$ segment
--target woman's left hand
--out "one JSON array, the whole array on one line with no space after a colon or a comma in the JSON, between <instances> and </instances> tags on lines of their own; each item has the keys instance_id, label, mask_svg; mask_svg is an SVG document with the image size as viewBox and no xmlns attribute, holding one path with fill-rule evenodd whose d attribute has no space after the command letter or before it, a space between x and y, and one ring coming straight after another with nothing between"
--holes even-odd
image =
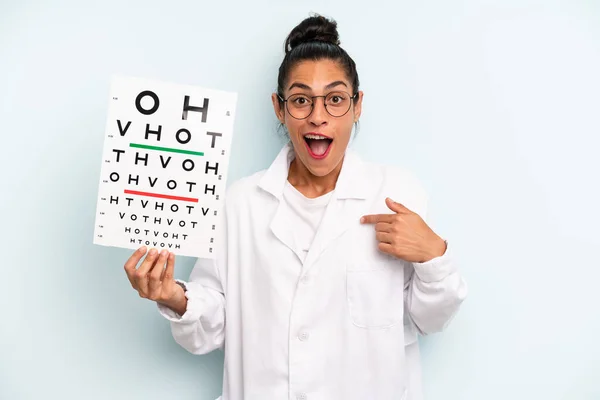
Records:
<instances>
[{"instance_id":1,"label":"woman's left hand","mask_svg":"<svg viewBox=\"0 0 600 400\"><path fill-rule=\"evenodd\" d=\"M399 203L394 202L391 198L386 198L386 204L393 214L386 214L366 215L361 218L361 224L375 224L376 238L379 243L378 248L383 252L410 262L426 262L445 253L446 249L446 242L431 229L420 216Z\"/></svg>"}]
</instances>

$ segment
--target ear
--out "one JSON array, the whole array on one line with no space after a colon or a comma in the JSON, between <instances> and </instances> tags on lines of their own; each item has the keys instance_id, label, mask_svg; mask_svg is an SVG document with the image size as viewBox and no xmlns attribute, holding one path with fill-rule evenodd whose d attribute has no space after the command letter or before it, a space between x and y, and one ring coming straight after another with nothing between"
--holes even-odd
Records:
<instances>
[{"instance_id":1,"label":"ear","mask_svg":"<svg viewBox=\"0 0 600 400\"><path fill-rule=\"evenodd\" d=\"M354 102L354 122L358 121L361 115L362 109L362 102L364 94L362 90L357 93L357 98Z\"/></svg>"},{"instance_id":2,"label":"ear","mask_svg":"<svg viewBox=\"0 0 600 400\"><path fill-rule=\"evenodd\" d=\"M271 97L272 97L272 101L275 114L279 121L283 124L285 123L285 110L283 102L281 102L277 94L273 93Z\"/></svg>"}]
</instances>

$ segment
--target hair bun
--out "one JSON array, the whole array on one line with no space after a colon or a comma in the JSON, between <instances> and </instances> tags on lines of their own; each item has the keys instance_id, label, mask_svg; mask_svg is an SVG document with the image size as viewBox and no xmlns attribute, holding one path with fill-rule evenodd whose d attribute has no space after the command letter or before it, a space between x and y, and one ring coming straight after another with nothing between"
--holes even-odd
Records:
<instances>
[{"instance_id":1,"label":"hair bun","mask_svg":"<svg viewBox=\"0 0 600 400\"><path fill-rule=\"evenodd\" d=\"M305 19L292 30L286 40L285 51L287 53L299 45L304 43L317 41L330 43L334 45L340 45L339 35L337 29L337 24L335 21L319 15L315 15Z\"/></svg>"}]
</instances>

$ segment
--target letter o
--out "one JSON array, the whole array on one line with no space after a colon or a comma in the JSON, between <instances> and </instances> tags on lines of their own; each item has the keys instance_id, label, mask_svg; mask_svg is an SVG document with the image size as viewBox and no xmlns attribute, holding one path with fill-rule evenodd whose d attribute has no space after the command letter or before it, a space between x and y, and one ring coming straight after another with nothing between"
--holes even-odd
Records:
<instances>
[{"instance_id":1,"label":"letter o","mask_svg":"<svg viewBox=\"0 0 600 400\"><path fill-rule=\"evenodd\" d=\"M176 134L176 140L181 144L187 144L191 139L191 134L187 129L183 128L179 130L178 130ZM183 133L184 131L187 135L187 140L180 140L180 133Z\"/></svg>"},{"instance_id":2,"label":"letter o","mask_svg":"<svg viewBox=\"0 0 600 400\"><path fill-rule=\"evenodd\" d=\"M152 91L146 90L139 93L135 100L135 104L138 111L142 114L146 115L150 115L154 113L158 110L159 106L159 99L157 95ZM154 103L153 107L147 110L141 107L141 101L145 96L149 96L153 99Z\"/></svg>"},{"instance_id":3,"label":"letter o","mask_svg":"<svg viewBox=\"0 0 600 400\"><path fill-rule=\"evenodd\" d=\"M182 168L186 171L192 171L194 169L195 165L193 161L189 159L185 159L182 164ZM187 168L186 167L186 163L191 163L191 167Z\"/></svg>"}]
</instances>

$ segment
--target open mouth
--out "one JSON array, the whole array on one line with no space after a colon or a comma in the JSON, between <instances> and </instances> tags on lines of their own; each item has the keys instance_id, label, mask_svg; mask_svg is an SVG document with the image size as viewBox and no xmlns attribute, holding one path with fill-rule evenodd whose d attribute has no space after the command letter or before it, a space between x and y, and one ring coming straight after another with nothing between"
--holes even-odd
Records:
<instances>
[{"instance_id":1,"label":"open mouth","mask_svg":"<svg viewBox=\"0 0 600 400\"><path fill-rule=\"evenodd\" d=\"M322 159L326 157L330 150L333 139L320 134L315 134L311 133L303 136L306 143L308 151L311 156L316 159Z\"/></svg>"}]
</instances>

